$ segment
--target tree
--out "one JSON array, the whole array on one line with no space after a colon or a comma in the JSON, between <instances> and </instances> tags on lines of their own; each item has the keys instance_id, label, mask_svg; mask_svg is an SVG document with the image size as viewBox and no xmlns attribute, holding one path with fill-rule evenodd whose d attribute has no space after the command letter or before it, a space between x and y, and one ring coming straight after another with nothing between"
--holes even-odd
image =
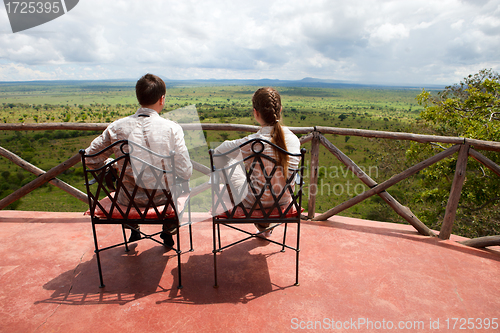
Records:
<instances>
[{"instance_id":1,"label":"tree","mask_svg":"<svg viewBox=\"0 0 500 333\"><path fill-rule=\"evenodd\" d=\"M4 179L6 181L8 180L10 176L10 172L8 171L3 171L1 174L1 175Z\"/></svg>"},{"instance_id":2,"label":"tree","mask_svg":"<svg viewBox=\"0 0 500 333\"><path fill-rule=\"evenodd\" d=\"M355 151L356 151L356 148L351 145L345 145L345 149L348 150L348 153L351 154Z\"/></svg>"},{"instance_id":3,"label":"tree","mask_svg":"<svg viewBox=\"0 0 500 333\"><path fill-rule=\"evenodd\" d=\"M223 139L221 140L226 141L228 139L229 135L229 134L225 132L221 132L220 134L219 132L219 136Z\"/></svg>"},{"instance_id":4,"label":"tree","mask_svg":"<svg viewBox=\"0 0 500 333\"><path fill-rule=\"evenodd\" d=\"M467 77L461 83L446 87L443 91L434 95L424 89L417 99L424 109L419 116L440 135L456 136L491 141L500 141L500 74L486 69ZM469 157L467 167L466 180L463 187L461 198L453 232L469 237L483 236L500 233L500 178L475 160ZM416 200L422 202L429 208L421 218L432 227L437 227L442 220L455 170L456 160L456 154L452 157L437 163L421 172L421 184L424 189L417 196ZM436 153L436 149L441 149L446 147L434 145L424 145L413 143L407 152L407 156L410 160L419 161ZM496 163L500 165L500 152L480 151Z\"/></svg>"},{"instance_id":5,"label":"tree","mask_svg":"<svg viewBox=\"0 0 500 333\"><path fill-rule=\"evenodd\" d=\"M445 90L433 96L428 92L424 90L417 98L420 104L424 106L424 110L421 113L421 118L435 125L437 130L443 134L452 135L456 135L485 140L498 140L500 136L500 74L496 73L491 70L481 70L479 73L466 77L462 83L446 87Z\"/></svg>"}]
</instances>

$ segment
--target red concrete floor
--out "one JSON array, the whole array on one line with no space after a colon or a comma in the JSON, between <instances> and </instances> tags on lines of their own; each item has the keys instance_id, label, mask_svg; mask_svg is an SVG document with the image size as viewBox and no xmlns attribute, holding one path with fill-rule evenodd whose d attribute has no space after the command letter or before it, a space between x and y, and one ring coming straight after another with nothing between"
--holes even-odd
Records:
<instances>
[{"instance_id":1,"label":"red concrete floor","mask_svg":"<svg viewBox=\"0 0 500 333\"><path fill-rule=\"evenodd\" d=\"M411 226L368 221L336 216L325 222L306 222L302 224L300 271L300 286L294 286L294 253L289 250L282 254L276 245L257 239L249 240L223 252L219 257L219 289L213 288L212 230L208 214L194 214L194 251L182 256L183 289L177 290L177 259L160 245L149 240L139 241L128 254L122 247L101 252L106 288L100 289L90 223L87 218L78 213L55 213L0 211L0 332L273 332L326 331L347 332L351 331L460 332L466 331L491 332L500 330L500 248L481 250L469 248L454 242L458 237L445 241L418 235ZM102 246L121 238L121 229L116 226L99 226L98 231ZM235 233L229 230L223 239L234 239ZM186 246L187 229L181 232ZM272 237L280 237L278 229ZM149 230L158 226L143 226Z\"/></svg>"}]
</instances>

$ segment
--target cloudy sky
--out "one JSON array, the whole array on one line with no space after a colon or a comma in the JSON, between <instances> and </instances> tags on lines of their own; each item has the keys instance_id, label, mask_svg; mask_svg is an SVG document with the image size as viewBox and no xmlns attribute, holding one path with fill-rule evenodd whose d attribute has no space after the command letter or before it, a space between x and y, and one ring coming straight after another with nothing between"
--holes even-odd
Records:
<instances>
[{"instance_id":1,"label":"cloudy sky","mask_svg":"<svg viewBox=\"0 0 500 333\"><path fill-rule=\"evenodd\" d=\"M12 34L5 6L0 8L0 81L137 78L148 71L172 79L269 79L299 80L305 77L340 80L363 83L398 84L450 84L458 82L464 77L483 68L491 68L500 72L500 0L254 0L250 1L216 0L195 1L189 0L80 0L76 7L59 18L35 28Z\"/></svg>"}]
</instances>

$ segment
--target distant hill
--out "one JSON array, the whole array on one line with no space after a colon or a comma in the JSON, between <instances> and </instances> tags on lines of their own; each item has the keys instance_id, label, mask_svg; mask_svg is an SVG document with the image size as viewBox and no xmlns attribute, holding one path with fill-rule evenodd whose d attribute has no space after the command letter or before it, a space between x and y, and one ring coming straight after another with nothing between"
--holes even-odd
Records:
<instances>
[{"instance_id":1,"label":"distant hill","mask_svg":"<svg viewBox=\"0 0 500 333\"><path fill-rule=\"evenodd\" d=\"M209 85L224 86L224 85L253 86L298 87L325 88L367 88L390 89L419 89L424 88L433 90L436 89L444 89L445 86L428 84L402 85L390 85L364 84L339 80L322 79L307 77L300 80L259 79L209 79L187 80L172 80L160 75L169 87L182 86L205 86ZM52 86L62 85L80 87L86 86L113 85L118 85L124 87L134 87L137 79L114 79L112 80L51 80L29 81L6 81L0 82L0 87L5 86L38 86L42 85L47 86Z\"/></svg>"},{"instance_id":2,"label":"distant hill","mask_svg":"<svg viewBox=\"0 0 500 333\"><path fill-rule=\"evenodd\" d=\"M164 78L165 82L170 86L189 85L198 85L202 86L211 85L239 85L258 86L291 87L331 88L367 88L390 89L420 89L424 88L431 90L441 90L446 87L443 85L423 84L407 85L393 85L371 84L365 84L347 81L314 78L310 77L307 77L300 80L259 79L214 79L192 80L172 80Z\"/></svg>"}]
</instances>

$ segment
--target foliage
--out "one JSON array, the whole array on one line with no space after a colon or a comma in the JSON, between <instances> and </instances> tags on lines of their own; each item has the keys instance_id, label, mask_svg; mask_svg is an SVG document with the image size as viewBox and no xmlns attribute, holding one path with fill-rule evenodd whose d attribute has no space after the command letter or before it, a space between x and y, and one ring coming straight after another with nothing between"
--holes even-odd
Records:
<instances>
[{"instance_id":1,"label":"foliage","mask_svg":"<svg viewBox=\"0 0 500 333\"><path fill-rule=\"evenodd\" d=\"M432 126L439 135L450 135L490 141L500 141L500 75L490 70L482 70L476 74L470 75L458 84L447 87L435 96L424 90L417 98L419 102L424 108L420 115L422 119ZM482 236L500 233L500 214L498 213L500 204L500 178L495 174L478 162L469 157L467 167L466 180L463 187L460 203L453 232L472 237ZM455 171L456 155L423 170L421 179L423 190L417 195L416 200L425 203L429 209L421 217L425 222L436 227L442 219L444 214ZM446 148L435 145L423 146L414 142L407 151L407 156L411 161L421 160L435 154L437 149ZM495 152L479 151L496 163L500 165L500 153Z\"/></svg>"},{"instance_id":2,"label":"foliage","mask_svg":"<svg viewBox=\"0 0 500 333\"><path fill-rule=\"evenodd\" d=\"M446 135L455 135L486 140L497 140L500 136L500 129L498 121L500 121L500 75L490 70L481 70L478 74L470 75L462 82L448 87L443 91L434 96L425 90L417 97L420 104L424 106L424 110L421 113L421 118L426 120L434 124L439 132Z\"/></svg>"}]
</instances>

